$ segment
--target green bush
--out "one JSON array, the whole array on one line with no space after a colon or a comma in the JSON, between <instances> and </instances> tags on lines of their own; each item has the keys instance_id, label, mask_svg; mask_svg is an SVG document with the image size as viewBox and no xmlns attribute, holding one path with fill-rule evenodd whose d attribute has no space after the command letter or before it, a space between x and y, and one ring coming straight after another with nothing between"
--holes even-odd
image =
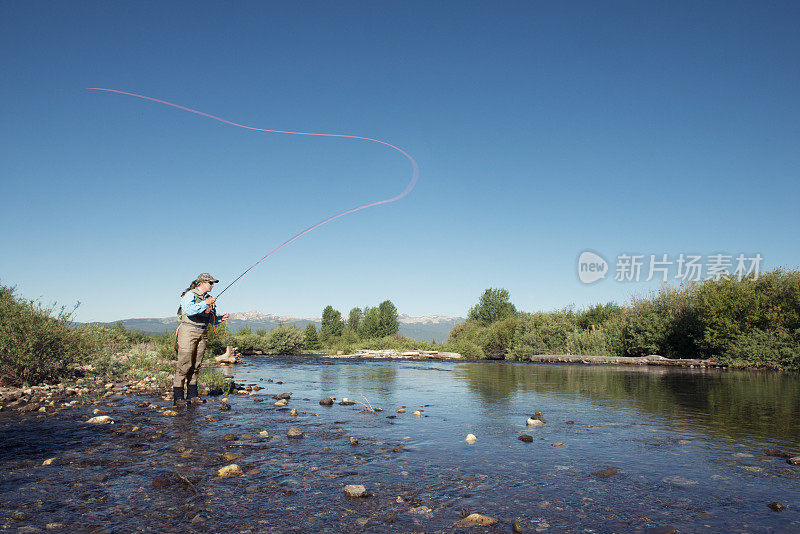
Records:
<instances>
[{"instance_id":1,"label":"green bush","mask_svg":"<svg viewBox=\"0 0 800 534\"><path fill-rule=\"evenodd\" d=\"M89 346L81 330L74 328L71 322L71 313L62 308L57 311L52 307L48 308L37 302L15 297L14 289L0 285L0 382L13 385L31 384L43 381L55 381L69 374L74 366L84 360Z\"/></svg>"},{"instance_id":2,"label":"green bush","mask_svg":"<svg viewBox=\"0 0 800 534\"><path fill-rule=\"evenodd\" d=\"M644 356L655 354L673 358L698 356L698 341L702 336L702 326L698 318L697 288L694 284L679 287L663 286L648 297L634 297L623 327L623 356Z\"/></svg>"},{"instance_id":3,"label":"green bush","mask_svg":"<svg viewBox=\"0 0 800 534\"><path fill-rule=\"evenodd\" d=\"M545 354L570 354L568 340L571 333L579 329L575 314L571 309L566 308L558 311L547 313L542 312L532 313L522 313L519 318L512 343L510 358L520 360L532 355Z\"/></svg>"},{"instance_id":4,"label":"green bush","mask_svg":"<svg viewBox=\"0 0 800 534\"><path fill-rule=\"evenodd\" d=\"M264 343L265 351L271 354L301 354L304 347L304 333L293 325L289 326L280 326L276 327L267 333L264 339Z\"/></svg>"},{"instance_id":5,"label":"green bush","mask_svg":"<svg viewBox=\"0 0 800 534\"><path fill-rule=\"evenodd\" d=\"M697 290L697 303L698 315L703 331L700 347L706 357L715 357L724 355L741 337L757 330L768 331L781 327L792 333L800 328L800 271L779 268L772 271L764 273L757 279L750 278L741 280L729 279L704 282Z\"/></svg>"},{"instance_id":6,"label":"green bush","mask_svg":"<svg viewBox=\"0 0 800 534\"><path fill-rule=\"evenodd\" d=\"M754 329L744 334L737 336L720 360L731 365L741 367L753 367L777 369L800 369L800 329L791 332L786 328L780 326L771 330Z\"/></svg>"}]
</instances>

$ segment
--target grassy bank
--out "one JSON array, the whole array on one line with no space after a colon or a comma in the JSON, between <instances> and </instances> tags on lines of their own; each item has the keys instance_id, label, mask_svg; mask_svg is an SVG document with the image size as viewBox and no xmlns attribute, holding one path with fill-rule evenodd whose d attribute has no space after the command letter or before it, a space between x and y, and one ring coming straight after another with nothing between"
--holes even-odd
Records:
<instances>
[{"instance_id":1,"label":"grassy bank","mask_svg":"<svg viewBox=\"0 0 800 534\"><path fill-rule=\"evenodd\" d=\"M176 357L172 332L157 336L127 330L121 326L83 325L77 326L70 320L74 310L43 305L39 302L18 297L13 288L0 285L0 385L21 386L47 383L51 384L91 376L97 383L122 381L149 384L155 389L167 385L174 370ZM225 379L220 371L203 371L200 380L202 386L221 387Z\"/></svg>"}]
</instances>

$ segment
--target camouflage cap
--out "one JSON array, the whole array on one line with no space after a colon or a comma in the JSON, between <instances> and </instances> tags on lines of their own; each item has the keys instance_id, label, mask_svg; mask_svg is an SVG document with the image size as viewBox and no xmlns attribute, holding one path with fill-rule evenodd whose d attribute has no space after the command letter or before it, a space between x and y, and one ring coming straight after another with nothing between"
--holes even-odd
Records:
<instances>
[{"instance_id":1,"label":"camouflage cap","mask_svg":"<svg viewBox=\"0 0 800 534\"><path fill-rule=\"evenodd\" d=\"M197 282L202 282L217 283L220 281L216 279L210 274L208 273L201 273L196 279Z\"/></svg>"}]
</instances>

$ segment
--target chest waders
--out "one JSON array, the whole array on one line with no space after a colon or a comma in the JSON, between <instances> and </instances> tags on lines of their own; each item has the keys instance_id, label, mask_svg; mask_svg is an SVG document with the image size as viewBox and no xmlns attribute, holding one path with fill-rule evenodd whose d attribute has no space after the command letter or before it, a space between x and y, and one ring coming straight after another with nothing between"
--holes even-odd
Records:
<instances>
[{"instance_id":1,"label":"chest waders","mask_svg":"<svg viewBox=\"0 0 800 534\"><path fill-rule=\"evenodd\" d=\"M187 315L179 306L178 313L181 323L176 331L175 344L177 355L177 361L173 387L173 399L175 405L184 405L184 381L186 385L186 401L196 405L206 401L199 398L197 382L200 368L207 343L207 337L206 328L214 322L213 307L209 307L197 314ZM189 291L193 294L193 300L195 304L202 303L207 297L196 288Z\"/></svg>"}]
</instances>

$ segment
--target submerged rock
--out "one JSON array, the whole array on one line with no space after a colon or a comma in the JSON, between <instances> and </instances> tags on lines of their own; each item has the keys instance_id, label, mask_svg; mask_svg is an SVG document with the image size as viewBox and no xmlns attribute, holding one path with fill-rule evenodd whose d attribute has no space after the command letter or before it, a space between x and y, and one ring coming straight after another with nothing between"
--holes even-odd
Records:
<instances>
[{"instance_id":1,"label":"submerged rock","mask_svg":"<svg viewBox=\"0 0 800 534\"><path fill-rule=\"evenodd\" d=\"M776 448L770 448L765 450L765 454L768 456L778 457L783 458L790 458L791 456L790 454Z\"/></svg>"},{"instance_id":2,"label":"submerged rock","mask_svg":"<svg viewBox=\"0 0 800 534\"><path fill-rule=\"evenodd\" d=\"M518 438L517 439L526 443L530 443L533 441L533 437L529 435L525 434L518 436Z\"/></svg>"},{"instance_id":3,"label":"submerged rock","mask_svg":"<svg viewBox=\"0 0 800 534\"><path fill-rule=\"evenodd\" d=\"M220 403L219 408L220 411L229 411L231 408L230 404L227 404L229 403L223 401L223 402Z\"/></svg>"},{"instance_id":4,"label":"submerged rock","mask_svg":"<svg viewBox=\"0 0 800 534\"><path fill-rule=\"evenodd\" d=\"M768 507L774 511L779 512L785 509L785 505L781 503L776 501L769 504Z\"/></svg>"},{"instance_id":5,"label":"submerged rock","mask_svg":"<svg viewBox=\"0 0 800 534\"><path fill-rule=\"evenodd\" d=\"M613 467L607 469L599 471L598 471L591 474L600 478L608 478L617 474L618 474L618 469Z\"/></svg>"},{"instance_id":6,"label":"submerged rock","mask_svg":"<svg viewBox=\"0 0 800 534\"><path fill-rule=\"evenodd\" d=\"M343 490L347 497L356 498L362 498L370 496L364 485L354 485L346 485Z\"/></svg>"},{"instance_id":7,"label":"submerged rock","mask_svg":"<svg viewBox=\"0 0 800 534\"><path fill-rule=\"evenodd\" d=\"M303 438L303 434L301 430L297 427L292 426L287 432L287 437L291 439L299 439Z\"/></svg>"}]
</instances>

